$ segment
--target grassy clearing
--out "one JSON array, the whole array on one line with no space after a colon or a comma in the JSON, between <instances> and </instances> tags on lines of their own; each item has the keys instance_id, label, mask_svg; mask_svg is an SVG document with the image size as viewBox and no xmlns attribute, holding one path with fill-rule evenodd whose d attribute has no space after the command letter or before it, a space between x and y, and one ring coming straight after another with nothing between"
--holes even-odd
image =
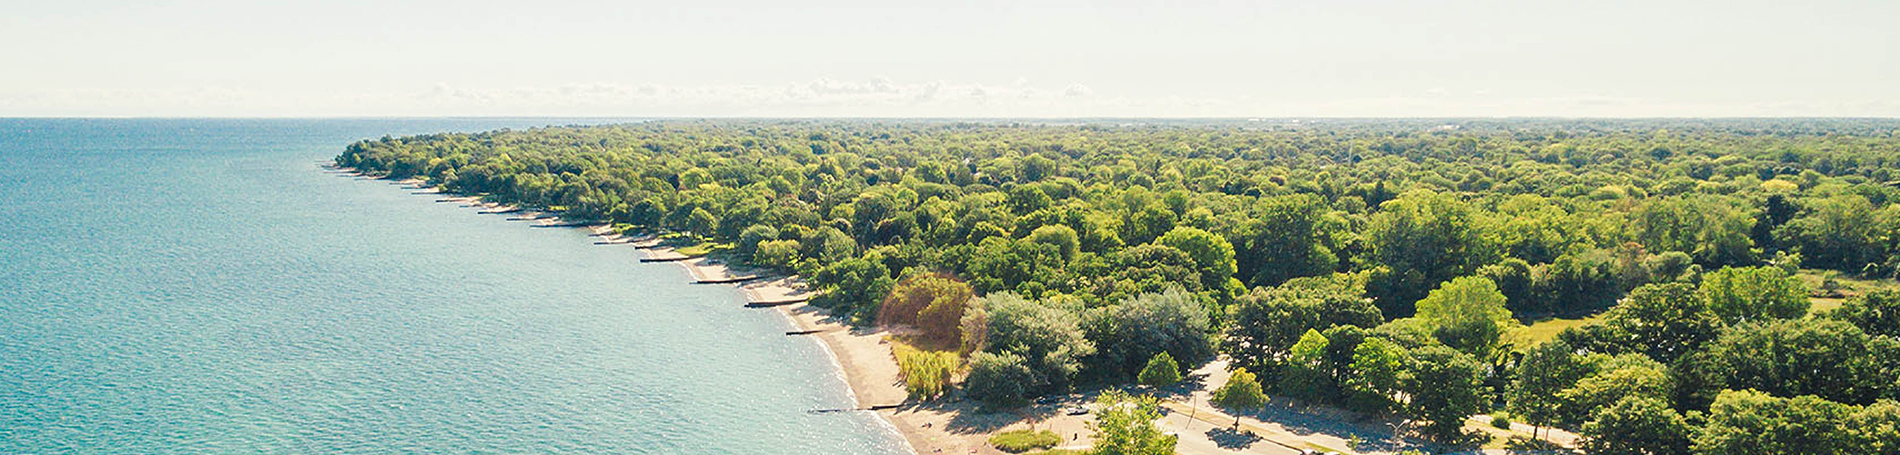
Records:
<instances>
[{"instance_id":1,"label":"grassy clearing","mask_svg":"<svg viewBox=\"0 0 1900 455\"><path fill-rule=\"evenodd\" d=\"M1833 280L1839 292L1839 296L1819 296L1811 298L1810 314L1817 314L1840 307L1849 298L1879 290L1900 289L1900 284L1892 280L1876 279L1863 279L1832 270L1803 269L1796 276L1811 289L1822 290L1829 280Z\"/></svg>"},{"instance_id":2,"label":"grassy clearing","mask_svg":"<svg viewBox=\"0 0 1900 455\"><path fill-rule=\"evenodd\" d=\"M1602 320L1602 314L1578 319L1570 319L1550 318L1537 321L1529 325L1518 328L1506 335L1506 342L1521 347L1531 347L1555 338L1562 331L1568 328L1584 326L1597 323Z\"/></svg>"},{"instance_id":3,"label":"grassy clearing","mask_svg":"<svg viewBox=\"0 0 1900 455\"><path fill-rule=\"evenodd\" d=\"M989 438L988 442L1000 450L1013 453L1022 453L1032 450L1052 448L1061 442L1060 436L1048 430L1014 430L996 434Z\"/></svg>"}]
</instances>

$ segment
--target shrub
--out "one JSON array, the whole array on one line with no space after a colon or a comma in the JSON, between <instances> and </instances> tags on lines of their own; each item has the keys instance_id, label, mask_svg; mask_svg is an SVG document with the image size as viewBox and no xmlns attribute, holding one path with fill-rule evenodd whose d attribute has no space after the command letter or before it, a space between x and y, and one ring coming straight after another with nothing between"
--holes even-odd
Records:
<instances>
[{"instance_id":1,"label":"shrub","mask_svg":"<svg viewBox=\"0 0 1900 455\"><path fill-rule=\"evenodd\" d=\"M1061 442L1060 436L1048 430L1014 430L996 434L989 438L988 442L1000 450L1013 453L1020 453L1038 449L1050 449Z\"/></svg>"},{"instance_id":2,"label":"shrub","mask_svg":"<svg viewBox=\"0 0 1900 455\"><path fill-rule=\"evenodd\" d=\"M1492 413L1491 425L1496 428L1500 429L1509 430L1512 423L1508 414L1503 412Z\"/></svg>"},{"instance_id":3,"label":"shrub","mask_svg":"<svg viewBox=\"0 0 1900 455\"><path fill-rule=\"evenodd\" d=\"M1140 384L1155 387L1161 387L1171 385L1182 380L1178 365L1170 355L1164 351L1154 356L1140 373L1138 380Z\"/></svg>"},{"instance_id":4,"label":"shrub","mask_svg":"<svg viewBox=\"0 0 1900 455\"><path fill-rule=\"evenodd\" d=\"M952 375L957 365L958 359L954 352L938 351L924 351L902 343L893 343L893 351L900 366L900 372L904 379L909 398L919 400L925 400L939 396L948 388Z\"/></svg>"}]
</instances>

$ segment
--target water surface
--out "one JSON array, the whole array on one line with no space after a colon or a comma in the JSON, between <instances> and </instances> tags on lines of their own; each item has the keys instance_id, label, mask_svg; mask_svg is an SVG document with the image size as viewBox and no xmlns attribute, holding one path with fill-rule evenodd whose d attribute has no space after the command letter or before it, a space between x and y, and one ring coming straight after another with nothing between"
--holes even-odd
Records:
<instances>
[{"instance_id":1,"label":"water surface","mask_svg":"<svg viewBox=\"0 0 1900 455\"><path fill-rule=\"evenodd\" d=\"M529 119L347 120L0 120L0 372L0 453L397 453L903 453L903 444L868 413L812 414L807 410L849 405L849 394L820 346L808 339L783 336L789 324L774 312L744 309L731 287L687 285L685 272L672 264L641 264L631 248L593 245L581 230L535 228L420 196L381 181L339 177L316 167L354 140L394 135L600 121Z\"/></svg>"}]
</instances>

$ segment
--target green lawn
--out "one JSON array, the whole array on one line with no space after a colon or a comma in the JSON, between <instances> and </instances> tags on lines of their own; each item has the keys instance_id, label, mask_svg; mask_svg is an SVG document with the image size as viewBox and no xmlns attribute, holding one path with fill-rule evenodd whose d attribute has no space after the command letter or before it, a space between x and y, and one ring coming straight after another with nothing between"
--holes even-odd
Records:
<instances>
[{"instance_id":1,"label":"green lawn","mask_svg":"<svg viewBox=\"0 0 1900 455\"><path fill-rule=\"evenodd\" d=\"M1602 314L1585 318L1573 319L1547 318L1519 328L1507 335L1507 342L1520 347L1529 347L1538 345L1552 339L1565 329L1573 327L1579 327L1596 323L1602 319Z\"/></svg>"},{"instance_id":2,"label":"green lawn","mask_svg":"<svg viewBox=\"0 0 1900 455\"><path fill-rule=\"evenodd\" d=\"M1061 442L1060 436L1048 430L1015 430L999 433L989 438L988 442L1000 450L1013 453L1020 453L1038 449L1050 449Z\"/></svg>"}]
</instances>

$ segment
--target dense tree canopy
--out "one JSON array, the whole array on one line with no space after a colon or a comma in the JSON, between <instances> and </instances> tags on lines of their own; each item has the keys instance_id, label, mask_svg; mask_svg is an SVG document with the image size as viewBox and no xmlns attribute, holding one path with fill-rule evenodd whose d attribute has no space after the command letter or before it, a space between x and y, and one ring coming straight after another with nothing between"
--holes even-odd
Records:
<instances>
[{"instance_id":1,"label":"dense tree canopy","mask_svg":"<svg viewBox=\"0 0 1900 455\"><path fill-rule=\"evenodd\" d=\"M335 162L371 174L423 180L449 191L693 241L738 260L803 275L819 293L812 302L864 324L912 325L922 341L964 356L964 393L995 406L1012 405L1086 381L1127 382L1164 353L1186 371L1219 353L1260 376L1255 386L1368 412L1403 412L1427 435L1453 440L1463 418L1500 401L1530 422L1585 431L1588 450L1599 453L1677 453L1686 431L1698 453L1760 453L1760 446L1826 452L1850 443L1890 451L1896 413L1889 399L1900 396L1900 293L1856 294L1825 318L1810 317L1809 290L1796 272L1891 281L1900 265L1900 122L1887 120L1402 120L1094 122L808 121L671 121L379 138L351 144ZM1601 315L1540 345L1507 345L1515 320ZM1820 434L1812 421L1854 428Z\"/></svg>"}]
</instances>

